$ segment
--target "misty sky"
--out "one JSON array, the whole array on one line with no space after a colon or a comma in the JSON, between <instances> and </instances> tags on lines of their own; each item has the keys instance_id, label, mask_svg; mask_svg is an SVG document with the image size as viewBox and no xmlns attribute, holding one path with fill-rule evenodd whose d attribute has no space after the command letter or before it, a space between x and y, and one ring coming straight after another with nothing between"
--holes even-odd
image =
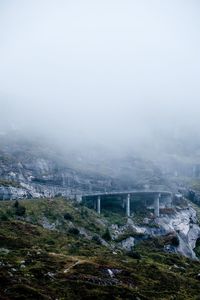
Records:
<instances>
[{"instance_id":1,"label":"misty sky","mask_svg":"<svg viewBox=\"0 0 200 300\"><path fill-rule=\"evenodd\" d=\"M99 1L35 0L0 0L0 90L1 130L8 128L18 128L22 130L39 132L55 137L85 140L92 142L100 141L104 142L129 144L139 137L153 136L157 132L174 132L178 129L200 127L200 2L196 0L103 0Z\"/></svg>"}]
</instances>

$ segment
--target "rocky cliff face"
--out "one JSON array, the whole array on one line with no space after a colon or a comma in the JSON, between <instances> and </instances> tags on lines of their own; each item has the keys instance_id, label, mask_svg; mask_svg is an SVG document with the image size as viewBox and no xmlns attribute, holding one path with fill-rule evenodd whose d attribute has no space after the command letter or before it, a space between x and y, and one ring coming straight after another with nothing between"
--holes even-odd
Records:
<instances>
[{"instance_id":1,"label":"rocky cliff face","mask_svg":"<svg viewBox=\"0 0 200 300\"><path fill-rule=\"evenodd\" d=\"M167 233L174 232L178 238L179 242L178 247L171 247L170 245L166 245L166 249L170 252L176 252L192 258L196 260L196 256L193 250L195 249L197 239L200 237L200 229L197 218L197 214L194 208L190 204L185 208L177 208L174 214L170 216L164 216L157 221L160 227Z\"/></svg>"},{"instance_id":2,"label":"rocky cliff face","mask_svg":"<svg viewBox=\"0 0 200 300\"><path fill-rule=\"evenodd\" d=\"M119 190L125 190L139 188L144 188L145 185L160 184L165 183L161 173L152 163L131 157L122 158L98 157L98 151L93 151L85 153L81 152L77 153L69 153L65 155L55 151L50 146L36 142L38 141L23 140L15 136L11 138L6 136L1 138L0 145L0 199L12 199L36 197L52 197L57 195L68 196L73 196L79 194L99 191L101 192Z\"/></svg>"},{"instance_id":3,"label":"rocky cliff face","mask_svg":"<svg viewBox=\"0 0 200 300\"><path fill-rule=\"evenodd\" d=\"M125 226L119 227L113 224L111 230L113 233L113 238L117 240L120 236L125 237L120 243L121 247L126 250L130 250L135 244L139 243L143 240L148 240L152 238L158 238L160 237L164 239L163 246L163 251L171 253L179 253L185 256L193 259L197 259L194 249L196 246L196 242L200 235L200 229L197 217L197 213L195 209L189 203L188 206L182 207L175 206L173 212L169 214L162 214L152 222L152 219L145 218L142 225L137 225L131 218Z\"/></svg>"},{"instance_id":4,"label":"rocky cliff face","mask_svg":"<svg viewBox=\"0 0 200 300\"><path fill-rule=\"evenodd\" d=\"M67 196L78 194L90 190L103 190L107 188L109 189L110 184L110 179L96 174L85 174L72 169L66 166L49 159L30 156L28 159L21 158L11 159L5 161L5 156L0 156L0 176L1 180L0 195L0 199L13 199L27 197L49 197L58 195Z\"/></svg>"}]
</instances>

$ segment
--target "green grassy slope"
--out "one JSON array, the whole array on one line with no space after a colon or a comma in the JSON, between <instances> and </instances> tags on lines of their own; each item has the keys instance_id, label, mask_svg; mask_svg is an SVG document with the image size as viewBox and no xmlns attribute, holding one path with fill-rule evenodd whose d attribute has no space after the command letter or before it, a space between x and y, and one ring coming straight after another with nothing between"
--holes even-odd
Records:
<instances>
[{"instance_id":1,"label":"green grassy slope","mask_svg":"<svg viewBox=\"0 0 200 300\"><path fill-rule=\"evenodd\" d=\"M200 263L177 255L167 254L159 250L158 243L152 240L143 242L136 247L136 251L140 254L141 258L136 259L120 251L113 250L111 246L107 247L99 244L98 239L91 238L98 234L102 236L109 224L109 220L102 219L94 212L75 203L61 199L56 199L52 201L44 200L20 201L19 203L26 208L25 214L21 216L16 215L16 208L13 206L14 202L0 202L0 299L71 299L138 299L199 299L200 283L198 276L200 272ZM41 226L49 222L55 224L54 230L46 229ZM108 269L112 271L113 276L110 275ZM85 229L85 234L82 233L81 229Z\"/></svg>"}]
</instances>

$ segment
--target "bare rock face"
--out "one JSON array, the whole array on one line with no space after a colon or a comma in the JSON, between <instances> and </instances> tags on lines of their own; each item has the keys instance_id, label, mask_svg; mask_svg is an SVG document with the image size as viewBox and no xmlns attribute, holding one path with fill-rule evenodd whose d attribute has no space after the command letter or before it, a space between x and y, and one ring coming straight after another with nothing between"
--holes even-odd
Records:
<instances>
[{"instance_id":1,"label":"bare rock face","mask_svg":"<svg viewBox=\"0 0 200 300\"><path fill-rule=\"evenodd\" d=\"M53 197L57 195L69 196L92 192L99 192L137 189L144 188L148 183L148 177L153 185L161 185L166 183L159 168L149 161L132 156L116 156L108 150L92 149L86 151L84 148L77 151L63 150L60 151L47 143L32 138L22 137L17 133L9 135L1 136L0 145L0 187L5 185L1 181L10 181L6 186L19 188L19 190L4 189L0 194L0 200L5 199L18 199L21 192L23 197Z\"/></svg>"},{"instance_id":2,"label":"bare rock face","mask_svg":"<svg viewBox=\"0 0 200 300\"><path fill-rule=\"evenodd\" d=\"M174 214L171 216L165 216L162 218L158 219L158 224L162 227L167 231L171 231L176 233L179 240L179 245L175 248L175 252L180 253L191 258L196 259L196 256L193 250L195 247L197 239L200 237L200 228L197 222L196 212L194 208L190 205L189 204L187 208L181 209L176 210Z\"/></svg>"},{"instance_id":3,"label":"bare rock face","mask_svg":"<svg viewBox=\"0 0 200 300\"><path fill-rule=\"evenodd\" d=\"M48 219L45 217L44 216L40 223L41 224L43 228L50 230L56 230L56 226L59 224L55 223L50 223Z\"/></svg>"},{"instance_id":4,"label":"bare rock face","mask_svg":"<svg viewBox=\"0 0 200 300\"><path fill-rule=\"evenodd\" d=\"M6 149L0 149L0 200L7 200L24 198L51 197L60 196L69 197L76 194L81 194L85 191L95 190L93 191L102 191L109 188L110 181L107 177L95 174L81 172L69 167L67 163L60 161L54 157L48 157L48 154L41 153L37 153L36 150L18 148L14 150L7 147Z\"/></svg>"},{"instance_id":5,"label":"bare rock face","mask_svg":"<svg viewBox=\"0 0 200 300\"><path fill-rule=\"evenodd\" d=\"M110 229L111 229L113 239L117 239L122 236L130 233L130 236L123 240L120 245L124 250L129 251L133 248L132 247L143 240L147 240L150 238L164 238L165 244L163 250L167 252L175 253L179 253L185 256L193 259L197 259L194 249L196 246L196 242L199 237L200 239L200 229L195 209L189 204L185 208L175 207L173 213L169 214L164 214L157 218L156 218L154 226L148 222L143 222L142 226L134 224L133 220L128 219L127 224L123 226L118 226L113 224Z\"/></svg>"},{"instance_id":6,"label":"bare rock face","mask_svg":"<svg viewBox=\"0 0 200 300\"><path fill-rule=\"evenodd\" d=\"M127 238L121 242L121 246L124 250L129 251L131 251L135 244L135 239L132 237L128 237L130 238Z\"/></svg>"},{"instance_id":7,"label":"bare rock face","mask_svg":"<svg viewBox=\"0 0 200 300\"><path fill-rule=\"evenodd\" d=\"M14 187L10 186L6 187L2 186L0 186L0 200L8 200L17 199L26 198L30 195L27 189Z\"/></svg>"}]
</instances>

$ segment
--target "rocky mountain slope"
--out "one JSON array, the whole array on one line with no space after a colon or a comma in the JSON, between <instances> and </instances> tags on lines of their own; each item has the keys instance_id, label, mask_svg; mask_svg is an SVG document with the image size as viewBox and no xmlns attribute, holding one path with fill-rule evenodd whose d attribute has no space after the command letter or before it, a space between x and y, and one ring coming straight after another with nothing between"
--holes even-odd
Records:
<instances>
[{"instance_id":1,"label":"rocky mountain slope","mask_svg":"<svg viewBox=\"0 0 200 300\"><path fill-rule=\"evenodd\" d=\"M162 175L158 167L149 161L145 161L132 155L117 157L107 153L103 153L98 149L92 149L86 152L82 151L71 152L66 150L62 152L47 143L25 138L15 135L1 135L0 146L0 199L13 199L37 197L53 197L57 195L68 196L73 196L79 194L98 191L104 192L107 191L124 190L145 188L145 186L164 185L168 184Z\"/></svg>"}]
</instances>

